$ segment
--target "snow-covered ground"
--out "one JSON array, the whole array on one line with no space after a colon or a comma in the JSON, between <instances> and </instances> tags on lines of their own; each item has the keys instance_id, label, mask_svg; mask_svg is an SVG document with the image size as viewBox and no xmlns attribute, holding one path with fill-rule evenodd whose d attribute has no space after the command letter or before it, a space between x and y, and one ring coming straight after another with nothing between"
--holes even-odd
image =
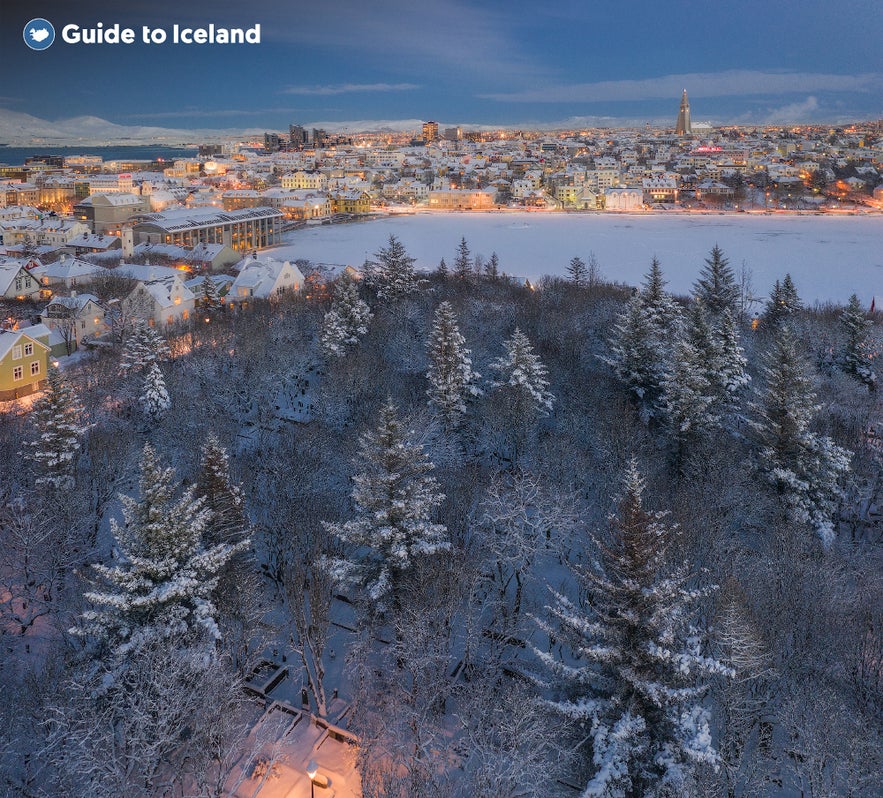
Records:
<instances>
[{"instance_id":1,"label":"snow-covered ground","mask_svg":"<svg viewBox=\"0 0 883 798\"><path fill-rule=\"evenodd\" d=\"M385 244L390 234L398 236L421 268L434 268L443 256L450 267L460 238L465 236L472 252L488 258L495 250L506 273L533 280L545 274L564 275L568 261L577 254L585 260L594 251L604 277L629 284L639 283L654 254L659 258L672 292L687 294L712 245L719 244L738 273L743 263L752 270L755 294L766 295L774 282L790 271L802 299L808 304L831 301L843 304L854 291L867 307L873 295L883 294L883 216L751 214L707 215L653 215L493 213L422 214L392 217L361 223L309 227L285 235L286 243L272 252L272 256L358 266Z\"/></svg>"}]
</instances>

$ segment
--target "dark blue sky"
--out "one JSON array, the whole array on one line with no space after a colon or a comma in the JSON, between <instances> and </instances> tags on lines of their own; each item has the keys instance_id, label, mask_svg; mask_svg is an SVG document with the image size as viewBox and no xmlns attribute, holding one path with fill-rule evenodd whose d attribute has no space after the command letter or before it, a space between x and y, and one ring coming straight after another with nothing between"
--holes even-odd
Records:
<instances>
[{"instance_id":1,"label":"dark blue sky","mask_svg":"<svg viewBox=\"0 0 883 798\"><path fill-rule=\"evenodd\" d=\"M293 121L304 123L361 120L436 119L444 123L510 124L551 123L582 116L638 121L674 118L682 87L689 91L694 119L721 122L816 121L883 116L883 10L880 0L738 0L734 2L673 0L586 0L556 3L447 0L252 0L225 4L200 0L118 0L114 3L85 0L1 0L0 5L0 107L52 120L91 114L122 124L185 128L281 128ZM63 24L95 25L98 21L132 27L181 25L262 26L262 44L247 46L73 46L60 41ZM37 15L51 20L60 35L46 52L31 52L22 42L23 25Z\"/></svg>"}]
</instances>

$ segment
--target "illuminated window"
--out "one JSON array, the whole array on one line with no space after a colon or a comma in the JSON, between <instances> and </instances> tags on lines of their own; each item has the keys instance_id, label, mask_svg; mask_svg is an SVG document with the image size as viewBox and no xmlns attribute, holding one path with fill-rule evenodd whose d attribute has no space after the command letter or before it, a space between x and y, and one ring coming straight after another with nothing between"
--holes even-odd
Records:
<instances>
[{"instance_id":1,"label":"illuminated window","mask_svg":"<svg viewBox=\"0 0 883 798\"><path fill-rule=\"evenodd\" d=\"M40 361L35 361L31 363L31 367L30 369L32 377L40 374Z\"/></svg>"},{"instance_id":2,"label":"illuminated window","mask_svg":"<svg viewBox=\"0 0 883 798\"><path fill-rule=\"evenodd\" d=\"M17 381L23 378L23 366L16 366L13 370L13 379Z\"/></svg>"}]
</instances>

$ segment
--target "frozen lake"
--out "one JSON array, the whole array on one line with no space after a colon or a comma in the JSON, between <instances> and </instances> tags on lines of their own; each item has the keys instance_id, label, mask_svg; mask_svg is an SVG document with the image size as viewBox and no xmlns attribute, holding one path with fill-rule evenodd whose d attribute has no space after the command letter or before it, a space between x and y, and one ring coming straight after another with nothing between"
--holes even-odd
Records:
<instances>
[{"instance_id":1,"label":"frozen lake","mask_svg":"<svg viewBox=\"0 0 883 798\"><path fill-rule=\"evenodd\" d=\"M395 234L422 268L434 269L443 256L450 267L461 237L465 236L472 253L488 258L495 250L506 273L533 280L545 275L564 275L569 260L576 254L586 260L594 251L604 277L629 284L639 283L653 256L658 256L672 292L688 293L710 248L717 242L738 274L743 263L752 271L755 294L765 295L775 281L790 272L805 303L832 301L843 304L854 291L867 307L873 294L883 294L883 216L783 215L644 215L521 213L408 214L361 223L311 227L286 234L286 244L272 252L274 257L359 266Z\"/></svg>"}]
</instances>

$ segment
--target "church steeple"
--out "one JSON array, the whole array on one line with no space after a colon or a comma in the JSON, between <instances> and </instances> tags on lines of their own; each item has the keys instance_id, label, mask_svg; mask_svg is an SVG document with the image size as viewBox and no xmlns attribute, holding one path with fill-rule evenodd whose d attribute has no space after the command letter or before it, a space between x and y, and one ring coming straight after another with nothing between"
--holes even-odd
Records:
<instances>
[{"instance_id":1,"label":"church steeple","mask_svg":"<svg viewBox=\"0 0 883 798\"><path fill-rule=\"evenodd\" d=\"M675 131L676 135L691 135L692 131L691 129L690 108L686 88L683 92Z\"/></svg>"}]
</instances>

